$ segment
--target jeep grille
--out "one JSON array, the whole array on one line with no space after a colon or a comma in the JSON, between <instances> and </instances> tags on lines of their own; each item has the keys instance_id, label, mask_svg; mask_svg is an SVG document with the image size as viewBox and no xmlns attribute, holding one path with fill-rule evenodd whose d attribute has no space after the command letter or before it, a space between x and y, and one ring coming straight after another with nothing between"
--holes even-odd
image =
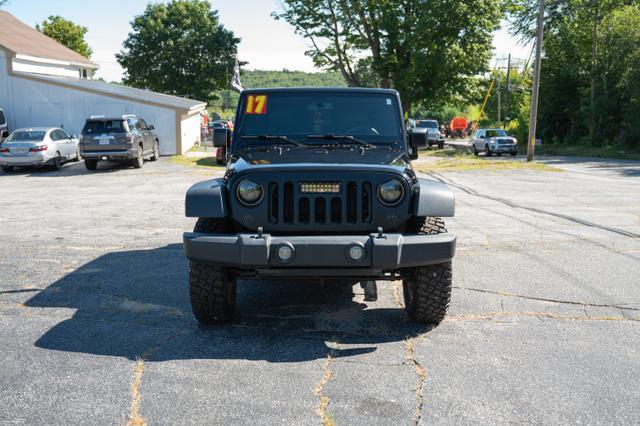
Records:
<instances>
[{"instance_id":1,"label":"jeep grille","mask_svg":"<svg viewBox=\"0 0 640 426\"><path fill-rule=\"evenodd\" d=\"M238 202L237 197L232 197L232 215L243 227L254 230L262 226L266 232L287 233L344 233L358 234L375 232L379 226L387 230L397 229L408 219L411 202L411 191L406 180L396 174L386 173L349 173L346 178L344 172L325 171L321 172L312 172L278 173L249 173L235 178L229 193L235 195L237 183L246 178L259 183L263 186L265 193L263 200L257 206L245 206ZM377 186L393 177L406 183L404 200L393 206L386 206L379 201L376 194Z\"/></svg>"}]
</instances>

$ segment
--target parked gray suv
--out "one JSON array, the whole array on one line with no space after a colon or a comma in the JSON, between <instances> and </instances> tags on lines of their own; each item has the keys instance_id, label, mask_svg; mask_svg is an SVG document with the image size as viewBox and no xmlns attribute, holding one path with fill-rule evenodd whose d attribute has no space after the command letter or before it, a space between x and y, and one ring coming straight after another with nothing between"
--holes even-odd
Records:
<instances>
[{"instance_id":1,"label":"parked gray suv","mask_svg":"<svg viewBox=\"0 0 640 426\"><path fill-rule=\"evenodd\" d=\"M119 117L93 116L87 120L83 129L80 144L81 155L85 160L85 165L88 170L95 170L99 160L120 161L126 161L136 168L142 168L145 158L155 162L159 157L159 140L153 131L155 127L147 124L144 119L138 118L134 115L124 115Z\"/></svg>"},{"instance_id":2,"label":"parked gray suv","mask_svg":"<svg viewBox=\"0 0 640 426\"><path fill-rule=\"evenodd\" d=\"M328 280L348 287L360 282L369 301L376 298L375 280L402 280L406 310L410 318L421 323L438 324L445 316L450 300L452 285L451 261L455 251L456 237L448 233L441 218L454 216L454 194L445 184L416 175L410 162L428 142L424 129L405 131L399 94L394 90L351 88L245 89L240 96L234 129L214 128L214 146L229 148L229 161L225 177L198 182L186 193L186 216L198 218L193 232L184 233L184 249L188 260L191 303L196 318L206 325L230 320L234 310L237 280L248 276L284 280Z\"/></svg>"}]
</instances>

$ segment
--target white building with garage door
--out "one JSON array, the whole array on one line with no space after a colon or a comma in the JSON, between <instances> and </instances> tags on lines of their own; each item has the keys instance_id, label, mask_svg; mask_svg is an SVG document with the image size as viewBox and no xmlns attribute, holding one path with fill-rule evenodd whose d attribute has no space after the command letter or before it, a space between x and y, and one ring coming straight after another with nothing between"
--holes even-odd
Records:
<instances>
[{"instance_id":1,"label":"white building with garage door","mask_svg":"<svg viewBox=\"0 0 640 426\"><path fill-rule=\"evenodd\" d=\"M160 150L163 155L182 154L200 141L201 112L205 110L206 104L202 102L90 79L86 77L98 66L89 60L18 20L7 12L0 11L0 109L4 110L10 130L15 128L48 126L63 127L68 133L79 135L86 119L93 115L118 116L125 114L134 114L145 119L146 123L153 124L160 143Z\"/></svg>"}]
</instances>

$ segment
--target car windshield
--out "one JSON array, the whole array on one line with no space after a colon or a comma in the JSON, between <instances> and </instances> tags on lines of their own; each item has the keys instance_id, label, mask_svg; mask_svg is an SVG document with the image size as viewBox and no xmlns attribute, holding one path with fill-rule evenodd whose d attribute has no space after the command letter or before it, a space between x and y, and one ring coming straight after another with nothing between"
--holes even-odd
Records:
<instances>
[{"instance_id":1,"label":"car windshield","mask_svg":"<svg viewBox=\"0 0 640 426\"><path fill-rule=\"evenodd\" d=\"M251 94L243 96L240 106L242 112L239 124L239 140L235 146L251 144L273 144L275 140L266 138L256 139L256 136L284 136L291 139L307 143L335 144L346 143L345 138L335 138L319 139L318 136L351 136L375 144L390 144L400 142L402 133L400 110L395 96L381 93L341 93L311 92L291 93L284 92L280 93Z\"/></svg>"},{"instance_id":2,"label":"car windshield","mask_svg":"<svg viewBox=\"0 0 640 426\"><path fill-rule=\"evenodd\" d=\"M417 127L422 128L432 128L436 129L439 127L438 126L437 122L433 121L421 121L417 122Z\"/></svg>"},{"instance_id":3,"label":"car windshield","mask_svg":"<svg viewBox=\"0 0 640 426\"><path fill-rule=\"evenodd\" d=\"M18 141L23 141L34 142L41 141L44 139L46 132L44 131L14 131L7 140L7 142Z\"/></svg>"},{"instance_id":4,"label":"car windshield","mask_svg":"<svg viewBox=\"0 0 640 426\"><path fill-rule=\"evenodd\" d=\"M509 135L504 130L500 129L490 129L492 130L487 130L486 133L487 138L498 137L504 137Z\"/></svg>"},{"instance_id":5,"label":"car windshield","mask_svg":"<svg viewBox=\"0 0 640 426\"><path fill-rule=\"evenodd\" d=\"M92 120L86 122L83 131L84 134L91 134L114 133L125 133L126 131L123 120Z\"/></svg>"}]
</instances>

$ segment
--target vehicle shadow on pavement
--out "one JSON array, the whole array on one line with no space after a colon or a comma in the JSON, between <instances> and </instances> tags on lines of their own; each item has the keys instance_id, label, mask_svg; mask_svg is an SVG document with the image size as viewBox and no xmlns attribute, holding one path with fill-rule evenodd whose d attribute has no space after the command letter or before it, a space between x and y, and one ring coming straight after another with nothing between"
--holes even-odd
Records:
<instances>
[{"instance_id":1,"label":"vehicle shadow on pavement","mask_svg":"<svg viewBox=\"0 0 640 426\"><path fill-rule=\"evenodd\" d=\"M27 307L75 309L73 316L56 324L36 341L35 346L47 349L136 359L140 357L153 361L181 359L232 359L265 360L271 362L296 362L325 358L329 349L325 341L359 346L335 351L334 357L345 357L375 352L377 344L403 340L423 333L429 329L409 322L403 310L394 306L393 301L375 302L370 306L354 301L352 289L333 285L263 280L241 281L238 287L236 319L231 324L215 327L202 327L192 316L188 295L187 261L184 257L181 244L172 244L161 248L108 253L80 267L52 284L25 303ZM375 305L393 307L379 308Z\"/></svg>"},{"instance_id":2,"label":"vehicle shadow on pavement","mask_svg":"<svg viewBox=\"0 0 640 426\"><path fill-rule=\"evenodd\" d=\"M73 176L92 174L110 173L128 169L135 170L132 166L126 162L118 162L100 161L96 170L92 171L87 170L83 161L79 162L75 162L65 163L60 170L55 170L50 167L20 167L10 172L0 172L0 175L11 176L15 175L18 176L22 175L29 177L50 177Z\"/></svg>"}]
</instances>

